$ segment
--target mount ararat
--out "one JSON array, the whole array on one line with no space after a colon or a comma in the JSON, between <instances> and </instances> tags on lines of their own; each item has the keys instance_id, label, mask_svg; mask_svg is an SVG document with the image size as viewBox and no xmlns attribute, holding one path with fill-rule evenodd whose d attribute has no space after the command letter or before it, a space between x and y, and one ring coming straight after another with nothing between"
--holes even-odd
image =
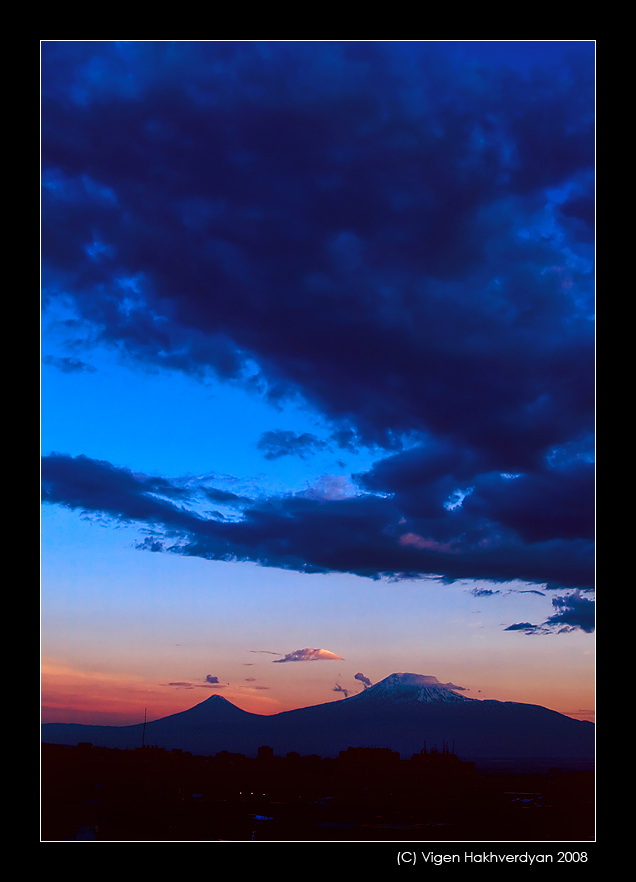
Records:
<instances>
[{"instance_id":1,"label":"mount ararat","mask_svg":"<svg viewBox=\"0 0 636 882\"><path fill-rule=\"evenodd\" d=\"M593 760L595 728L591 722L576 720L542 706L506 701L473 699L460 694L452 684L442 684L435 677L408 673L395 673L362 692L344 699L267 716L245 712L217 694L185 711L148 723L120 727L54 723L42 724L42 742L73 745L86 741L101 747L132 749L145 745L189 751L197 755L211 755L223 751L255 756L260 746L269 745L277 756L294 751L303 755L335 756L349 747L388 747L406 760L423 749L451 747L461 759L483 760L523 758L529 760Z\"/></svg>"}]
</instances>

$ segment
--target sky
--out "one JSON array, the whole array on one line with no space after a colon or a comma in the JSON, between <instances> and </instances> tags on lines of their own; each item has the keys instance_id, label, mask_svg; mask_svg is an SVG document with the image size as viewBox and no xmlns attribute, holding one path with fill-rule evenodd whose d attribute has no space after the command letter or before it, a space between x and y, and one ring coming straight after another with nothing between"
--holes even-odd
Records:
<instances>
[{"instance_id":1,"label":"sky","mask_svg":"<svg viewBox=\"0 0 636 882\"><path fill-rule=\"evenodd\" d=\"M540 704L580 719L594 719L594 294L595 47L593 41L245 41L44 41L41 45L41 480L41 692L43 721L125 725L180 712L217 693L245 710L265 714L347 698L395 672L421 673L455 684L468 697Z\"/></svg>"}]
</instances>

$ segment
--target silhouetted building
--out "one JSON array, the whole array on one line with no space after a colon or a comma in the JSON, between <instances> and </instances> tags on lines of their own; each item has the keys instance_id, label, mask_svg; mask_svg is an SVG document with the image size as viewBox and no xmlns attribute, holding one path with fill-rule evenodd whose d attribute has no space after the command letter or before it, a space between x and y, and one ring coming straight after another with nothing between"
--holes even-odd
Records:
<instances>
[{"instance_id":1,"label":"silhouetted building","mask_svg":"<svg viewBox=\"0 0 636 882\"><path fill-rule=\"evenodd\" d=\"M419 771L425 771L432 774L474 774L476 768L475 763L460 760L455 753L451 753L445 744L441 752L435 747L429 751L425 746L419 754L413 754L410 763Z\"/></svg>"},{"instance_id":2,"label":"silhouetted building","mask_svg":"<svg viewBox=\"0 0 636 882\"><path fill-rule=\"evenodd\" d=\"M376 765L380 764L383 765L396 762L400 760L400 753L386 748L348 747L347 750L341 750L338 757L341 761L367 765L370 764Z\"/></svg>"},{"instance_id":3,"label":"silhouetted building","mask_svg":"<svg viewBox=\"0 0 636 882\"><path fill-rule=\"evenodd\" d=\"M266 746L262 746L258 748L257 756L259 760L269 760L273 759L274 755L273 747Z\"/></svg>"}]
</instances>

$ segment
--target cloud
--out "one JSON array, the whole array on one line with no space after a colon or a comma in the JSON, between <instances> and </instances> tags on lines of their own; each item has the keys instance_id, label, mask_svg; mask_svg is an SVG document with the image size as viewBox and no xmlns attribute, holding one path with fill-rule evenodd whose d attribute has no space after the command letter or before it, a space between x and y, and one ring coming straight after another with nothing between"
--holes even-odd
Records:
<instances>
[{"instance_id":1,"label":"cloud","mask_svg":"<svg viewBox=\"0 0 636 882\"><path fill-rule=\"evenodd\" d=\"M327 444L310 433L297 433L292 431L274 430L263 433L257 445L258 449L263 451L266 459L271 460L286 456L293 455L303 458L325 448Z\"/></svg>"},{"instance_id":2,"label":"cloud","mask_svg":"<svg viewBox=\"0 0 636 882\"><path fill-rule=\"evenodd\" d=\"M357 496L333 499L295 494L263 500L244 509L240 520L230 521L201 515L195 510L196 491L169 479L148 476L82 456L52 454L42 458L42 500L85 512L106 515L121 523L136 523L152 529L152 536L140 542L137 547L215 560L253 560L265 565L311 572L345 572L375 578L385 575L401 578L436 575L447 581L477 579L505 582L515 579L542 583L551 588L590 589L593 583L594 558L592 542L582 537L526 541L509 527L470 510L447 511L441 505L434 512L420 509L433 504L429 495L414 496L420 478L412 471L409 487L402 489L401 463L398 482L393 480L394 492L388 495L366 492ZM423 455L415 449L383 461L359 480L364 487L376 486L379 472L397 468L396 459ZM427 535L431 541L403 541L403 537ZM405 530L404 519L418 530ZM391 486L384 477L381 486Z\"/></svg>"},{"instance_id":3,"label":"cloud","mask_svg":"<svg viewBox=\"0 0 636 882\"><path fill-rule=\"evenodd\" d=\"M325 660L345 660L334 653L322 648L317 649L309 648L304 649L300 649L286 655L281 659L275 659L273 663Z\"/></svg>"},{"instance_id":4,"label":"cloud","mask_svg":"<svg viewBox=\"0 0 636 882\"><path fill-rule=\"evenodd\" d=\"M593 633L595 629L595 602L583 596L580 591L576 591L569 595L558 596L552 597L552 605L558 611L539 626L528 623L520 623L509 626L504 630L521 630L528 634L567 633L578 630L588 633Z\"/></svg>"},{"instance_id":5,"label":"cloud","mask_svg":"<svg viewBox=\"0 0 636 882\"><path fill-rule=\"evenodd\" d=\"M255 500L248 497L235 494L234 493L216 488L204 487L203 492L204 496L211 501L222 504L233 506L239 506L251 503Z\"/></svg>"},{"instance_id":6,"label":"cloud","mask_svg":"<svg viewBox=\"0 0 636 882\"><path fill-rule=\"evenodd\" d=\"M540 626L527 622L522 622L513 624L505 628L506 631L522 631L527 634L547 633L546 629L545 629Z\"/></svg>"},{"instance_id":7,"label":"cloud","mask_svg":"<svg viewBox=\"0 0 636 882\"><path fill-rule=\"evenodd\" d=\"M105 342L121 345L131 358L200 375L208 371L239 380L250 358L272 399L297 392L362 438L391 445L400 431L461 432L471 443L528 454L549 424L582 417L585 365L579 298L589 292L584 243L568 234L573 211L583 225L588 215L572 206L557 213L552 190L580 180L594 164L593 65L564 66L560 76L512 80L506 69L458 68L441 48L371 44L280 45L267 61L256 45L157 47L154 57L133 43L124 62L112 43L90 49L104 76L89 86L74 48L44 47L43 164L45 168L43 246L46 265L68 276L67 294ZM576 293L561 290L561 277L543 273L547 266L563 266L567 249L560 236L576 247L571 272ZM108 148L83 154L70 146L92 133L109 132ZM111 250L101 261L87 251L86 229L95 228ZM536 385L562 368L562 383L549 384L543 414ZM115 293L131 275L138 279L135 304ZM133 106L117 84L122 63L137 98ZM333 69L349 84L345 91L333 91ZM209 95L225 95L206 101L193 94L194 81ZM270 448L273 456L292 453L297 436L290 445ZM545 242L547 215L559 235ZM88 96L76 110L79 77ZM175 173L171 189L160 186L169 170ZM252 82L259 81L261 99L254 104ZM570 323L568 338L556 336Z\"/></svg>"},{"instance_id":8,"label":"cloud","mask_svg":"<svg viewBox=\"0 0 636 882\"><path fill-rule=\"evenodd\" d=\"M498 590L489 589L481 588L475 588L470 591L471 594L476 597L487 597L502 593Z\"/></svg>"},{"instance_id":9,"label":"cloud","mask_svg":"<svg viewBox=\"0 0 636 882\"><path fill-rule=\"evenodd\" d=\"M435 676L429 675L418 675L418 682L435 687L442 687L457 691L464 691L465 687L458 686L450 682L446 683L441 683Z\"/></svg>"},{"instance_id":10,"label":"cloud","mask_svg":"<svg viewBox=\"0 0 636 882\"><path fill-rule=\"evenodd\" d=\"M337 683L336 683L332 691L338 692L342 692L344 695L344 699L348 698L349 694L349 690L346 689L341 686Z\"/></svg>"},{"instance_id":11,"label":"cloud","mask_svg":"<svg viewBox=\"0 0 636 882\"><path fill-rule=\"evenodd\" d=\"M587 633L592 633L595 628L595 603L581 595L579 590L569 595L563 596L557 596L552 599L552 606L559 611L547 620L546 625L559 628L559 633L571 630L581 630Z\"/></svg>"},{"instance_id":12,"label":"cloud","mask_svg":"<svg viewBox=\"0 0 636 882\"><path fill-rule=\"evenodd\" d=\"M220 682L218 677L208 674L205 679L205 683L201 684L202 688L227 688L225 687L230 684L224 684Z\"/></svg>"},{"instance_id":13,"label":"cloud","mask_svg":"<svg viewBox=\"0 0 636 882\"><path fill-rule=\"evenodd\" d=\"M420 536L414 533L406 533L399 537L399 544L403 546L411 546L415 548L434 551L444 553L457 553L458 549L456 549L449 543L440 543L433 539Z\"/></svg>"},{"instance_id":14,"label":"cloud","mask_svg":"<svg viewBox=\"0 0 636 882\"><path fill-rule=\"evenodd\" d=\"M252 677L245 678L245 682L250 684L249 688L257 690L266 691L270 689L271 687L263 685L254 685L256 682L256 678ZM243 688L248 688L247 686Z\"/></svg>"},{"instance_id":15,"label":"cloud","mask_svg":"<svg viewBox=\"0 0 636 882\"><path fill-rule=\"evenodd\" d=\"M256 44L127 45L46 45L43 50L43 254L46 270L65 279L64 292L103 342L119 346L132 359L200 375L210 372L239 381L249 360L271 400L297 392L334 420L334 427L390 447L401 431L460 434L471 445L522 458L565 432L589 425L591 336L583 302L590 294L589 248L569 231L572 217L585 226L591 216L568 199L555 203L557 189L581 184L594 164L593 61L570 60L548 79L540 71L523 79L500 67L459 67L441 44L278 44L267 59ZM99 261L87 250L86 229L95 230L110 249ZM563 290L561 278L544 269L571 263L572 288ZM108 147L83 151L74 146L108 132ZM84 72L90 60L102 73L90 82ZM136 278L135 298L123 281ZM130 92L121 89L123 67ZM550 223L555 238L542 236Z\"/></svg>"},{"instance_id":16,"label":"cloud","mask_svg":"<svg viewBox=\"0 0 636 882\"><path fill-rule=\"evenodd\" d=\"M371 686L372 682L366 676L361 673L356 673L353 678L361 681L365 689Z\"/></svg>"},{"instance_id":17,"label":"cloud","mask_svg":"<svg viewBox=\"0 0 636 882\"><path fill-rule=\"evenodd\" d=\"M258 500L132 472L107 462L52 453L43 459L43 500L153 531L138 548L218 560L248 560L303 572L345 572L367 577L520 580L560 591L589 591L594 583L594 331L593 322L594 46L577 42L554 47L552 70L462 60L453 43L338 42L294 43L176 43L51 41L42 46L42 251L45 321L54 321L59 301L73 313L65 331L75 353L110 346L132 367L175 370L202 380L212 376L243 385L274 405L292 399L310 407L324 426L324 437L278 429L263 434L257 444L266 458L307 457L334 445L353 452L364 445L378 454L373 467L357 477L356 492L274 496ZM558 606L548 631L584 625L586 606ZM198 513L206 499L239 508L236 519ZM81 369L78 358L55 363L61 369Z\"/></svg>"},{"instance_id":18,"label":"cloud","mask_svg":"<svg viewBox=\"0 0 636 882\"><path fill-rule=\"evenodd\" d=\"M357 494L357 489L348 476L343 475L323 474L306 489L296 494L298 498L303 498L319 500L332 500L343 499Z\"/></svg>"},{"instance_id":19,"label":"cloud","mask_svg":"<svg viewBox=\"0 0 636 882\"><path fill-rule=\"evenodd\" d=\"M137 521L149 524L165 524L171 520L175 526L180 521L185 528L194 515L184 512L172 502L173 498L184 501L191 496L190 492L163 478L137 474L127 469L114 467L108 462L94 460L82 455L75 458L63 455L53 454L44 458L42 464L42 499L47 502L64 504L68 507L100 512L122 521Z\"/></svg>"},{"instance_id":20,"label":"cloud","mask_svg":"<svg viewBox=\"0 0 636 882\"><path fill-rule=\"evenodd\" d=\"M58 357L49 355L45 356L43 360L45 364L53 366L65 373L93 372L97 371L95 367L75 357Z\"/></svg>"}]
</instances>

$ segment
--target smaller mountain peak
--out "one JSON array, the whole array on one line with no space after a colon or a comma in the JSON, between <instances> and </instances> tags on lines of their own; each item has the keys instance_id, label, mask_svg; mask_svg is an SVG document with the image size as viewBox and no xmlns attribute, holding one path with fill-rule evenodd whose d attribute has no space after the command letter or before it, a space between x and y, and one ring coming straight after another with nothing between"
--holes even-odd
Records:
<instances>
[{"instance_id":1,"label":"smaller mountain peak","mask_svg":"<svg viewBox=\"0 0 636 882\"><path fill-rule=\"evenodd\" d=\"M205 698L204 703L221 703L232 704L227 699L222 696L218 694L213 694L206 699Z\"/></svg>"},{"instance_id":2,"label":"smaller mountain peak","mask_svg":"<svg viewBox=\"0 0 636 882\"><path fill-rule=\"evenodd\" d=\"M228 719L237 718L243 716L252 716L249 712L243 710L224 697L215 693L182 713L192 719Z\"/></svg>"}]
</instances>

